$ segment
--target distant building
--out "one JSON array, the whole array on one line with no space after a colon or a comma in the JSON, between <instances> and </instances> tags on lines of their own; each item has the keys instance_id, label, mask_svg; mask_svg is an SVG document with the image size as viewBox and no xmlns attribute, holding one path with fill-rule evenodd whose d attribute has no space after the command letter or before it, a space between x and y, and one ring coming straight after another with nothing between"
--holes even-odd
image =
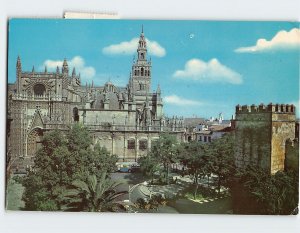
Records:
<instances>
[{"instance_id":1,"label":"distant building","mask_svg":"<svg viewBox=\"0 0 300 233\"><path fill-rule=\"evenodd\" d=\"M257 165L270 171L271 174L284 169L286 151L286 142L294 140L296 136L295 133L295 106L287 104L270 104L266 106L262 104L258 106L253 105L249 106L245 105L243 106L237 105L236 110L234 123L235 139L236 146L235 151L235 160L238 167L242 168L250 164Z\"/></svg>"},{"instance_id":2,"label":"distant building","mask_svg":"<svg viewBox=\"0 0 300 233\"><path fill-rule=\"evenodd\" d=\"M205 124L206 120L203 118L194 117L190 118L184 118L183 121L184 119L185 134L185 138L188 142L196 140L196 133L195 135L197 125Z\"/></svg>"},{"instance_id":3,"label":"distant building","mask_svg":"<svg viewBox=\"0 0 300 233\"><path fill-rule=\"evenodd\" d=\"M232 131L232 130L229 123L229 125L214 125L208 126L208 125L200 127L198 125L197 129L199 129L195 132L196 136L196 141L205 143L209 143L216 139L221 138L224 134Z\"/></svg>"},{"instance_id":4,"label":"distant building","mask_svg":"<svg viewBox=\"0 0 300 233\"><path fill-rule=\"evenodd\" d=\"M222 136L225 132L229 132L231 130L230 125L231 127L231 121L225 120L224 121L223 115L224 114L220 113L218 118L214 118L212 117L209 119L195 117L191 118L185 118L184 121L184 125L186 132L186 141L199 141L207 143L212 141L213 140Z\"/></svg>"}]
</instances>

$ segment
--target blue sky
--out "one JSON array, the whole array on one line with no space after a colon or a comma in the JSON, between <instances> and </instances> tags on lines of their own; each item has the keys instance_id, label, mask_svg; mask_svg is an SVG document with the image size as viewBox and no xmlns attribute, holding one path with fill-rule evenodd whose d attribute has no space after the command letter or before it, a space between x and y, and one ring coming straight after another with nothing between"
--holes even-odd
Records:
<instances>
[{"instance_id":1,"label":"blue sky","mask_svg":"<svg viewBox=\"0 0 300 233\"><path fill-rule=\"evenodd\" d=\"M299 23L293 22L252 22L200 21L167 21L145 20L76 20L54 19L12 19L9 23L8 83L15 82L15 68L17 56L20 55L23 71L31 71L34 64L36 70L44 70L44 65L48 66L48 71L54 70L57 65L61 64L63 59L67 58L71 67L75 66L77 71L80 71L83 83L93 80L95 84L101 85L110 80L118 86L123 86L127 84L134 54L137 46L136 41L140 34L142 24L148 43L148 57L152 57L152 87L154 91L159 83L163 94L165 115L175 115L183 116L216 117L221 111L226 118L230 118L237 104L284 103L293 103L299 105L299 66L300 38Z\"/></svg>"}]
</instances>

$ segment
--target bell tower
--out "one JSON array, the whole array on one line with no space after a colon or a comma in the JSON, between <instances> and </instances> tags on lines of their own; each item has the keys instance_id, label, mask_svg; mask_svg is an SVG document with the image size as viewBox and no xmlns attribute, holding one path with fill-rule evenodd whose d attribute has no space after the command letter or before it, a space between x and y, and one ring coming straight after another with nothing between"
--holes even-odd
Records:
<instances>
[{"instance_id":1,"label":"bell tower","mask_svg":"<svg viewBox=\"0 0 300 233\"><path fill-rule=\"evenodd\" d=\"M143 26L142 28L142 32L141 32L138 44L137 53L137 60L134 59L132 67L132 70L130 79L130 85L131 93L134 94L138 94L145 95L145 94L150 92L151 84L151 59L149 62L147 59L147 44L145 36L144 37Z\"/></svg>"}]
</instances>

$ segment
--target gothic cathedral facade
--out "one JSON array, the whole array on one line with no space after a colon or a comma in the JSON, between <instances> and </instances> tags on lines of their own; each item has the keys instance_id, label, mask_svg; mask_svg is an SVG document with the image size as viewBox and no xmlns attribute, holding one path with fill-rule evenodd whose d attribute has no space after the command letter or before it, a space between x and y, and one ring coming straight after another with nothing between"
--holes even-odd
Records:
<instances>
[{"instance_id":1,"label":"gothic cathedral facade","mask_svg":"<svg viewBox=\"0 0 300 233\"><path fill-rule=\"evenodd\" d=\"M74 67L71 75L66 58L61 68L57 67L56 72L48 72L46 66L44 72L38 72L33 68L31 72L23 72L20 56L17 58L16 71L16 82L8 85L8 120L9 126L7 144L7 152L15 163L14 168L28 167L32 164L36 152L41 144L42 137L47 132L55 129L64 130L69 126L75 123L80 123L87 127L95 143L105 147L113 154L118 155L120 161L136 161L140 156L144 156L151 147L151 142L158 139L160 132L169 132L175 135L179 141L185 141L184 119L179 117L165 118L163 110L163 102L159 85L155 92L151 92L152 61L147 58L147 45L143 30L137 46L137 59L133 62L128 84L124 87L118 87L109 81L103 86L95 86L94 83L85 86L81 85L81 79Z\"/></svg>"}]
</instances>

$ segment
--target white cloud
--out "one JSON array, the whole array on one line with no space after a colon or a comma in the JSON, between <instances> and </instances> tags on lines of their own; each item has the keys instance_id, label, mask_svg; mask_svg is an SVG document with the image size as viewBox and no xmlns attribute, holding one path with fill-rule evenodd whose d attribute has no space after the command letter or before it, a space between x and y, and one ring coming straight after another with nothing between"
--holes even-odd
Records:
<instances>
[{"instance_id":1,"label":"white cloud","mask_svg":"<svg viewBox=\"0 0 300 233\"><path fill-rule=\"evenodd\" d=\"M197 59L192 59L186 62L184 70L177 70L173 75L174 78L178 78L188 80L200 81L205 82L221 82L225 83L225 82L233 84L241 84L243 80L241 75L233 70L220 63L216 58L214 58L207 62Z\"/></svg>"},{"instance_id":2,"label":"white cloud","mask_svg":"<svg viewBox=\"0 0 300 233\"><path fill-rule=\"evenodd\" d=\"M187 99L180 97L176 95L171 95L169 96L165 96L163 99L164 102L169 104L181 106L199 106L204 104L198 101Z\"/></svg>"},{"instance_id":3,"label":"white cloud","mask_svg":"<svg viewBox=\"0 0 300 233\"><path fill-rule=\"evenodd\" d=\"M121 42L118 44L113 44L103 48L102 52L107 55L115 55L119 54L126 55L131 55L135 53L137 49L138 45L139 38L134 38L129 41L125 41ZM149 54L154 56L161 57L165 56L166 55L166 51L158 42L149 40L146 38L147 47Z\"/></svg>"},{"instance_id":4,"label":"white cloud","mask_svg":"<svg viewBox=\"0 0 300 233\"><path fill-rule=\"evenodd\" d=\"M300 49L300 29L298 28L294 28L289 31L285 31L285 30L280 31L270 40L269 41L263 38L257 40L256 45L247 47L242 47L235 49L235 52L240 53L249 53L264 52L278 50L283 50Z\"/></svg>"},{"instance_id":5,"label":"white cloud","mask_svg":"<svg viewBox=\"0 0 300 233\"><path fill-rule=\"evenodd\" d=\"M69 70L70 74L71 73L74 66L77 74L80 72L82 81L82 83L91 81L94 77L96 75L96 71L94 67L90 66L86 66L85 63L84 59L80 56L74 56L70 61L66 61L68 62ZM44 60L43 66L47 66L48 69L53 71L56 70L57 65L61 70L61 68L63 64L63 60L46 60L45 62Z\"/></svg>"}]
</instances>

